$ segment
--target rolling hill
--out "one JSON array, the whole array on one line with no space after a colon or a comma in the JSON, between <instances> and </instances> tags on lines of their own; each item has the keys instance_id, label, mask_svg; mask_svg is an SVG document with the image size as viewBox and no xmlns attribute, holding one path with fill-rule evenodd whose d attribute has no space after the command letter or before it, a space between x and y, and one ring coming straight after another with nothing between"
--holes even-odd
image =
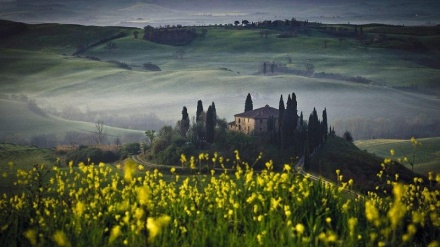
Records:
<instances>
[{"instance_id":1,"label":"rolling hill","mask_svg":"<svg viewBox=\"0 0 440 247\"><path fill-rule=\"evenodd\" d=\"M15 143L29 143L41 146L52 146L56 145L56 141L66 144L76 144L80 137L91 144L96 144L95 138L97 130L94 123L75 121L71 121L52 116L42 116L30 110L26 103L2 99L0 99L0 110L1 114L0 129L0 137L4 142ZM143 131L130 130L105 126L103 131L107 137L108 141L114 143L117 136L121 141L127 142L135 140L141 140L144 136Z\"/></svg>"},{"instance_id":2,"label":"rolling hill","mask_svg":"<svg viewBox=\"0 0 440 247\"><path fill-rule=\"evenodd\" d=\"M436 57L436 48L425 54L406 51L363 46L353 39L341 41L330 35L315 31L290 39L276 38L275 33L267 38L260 38L258 30L237 28L207 27L207 36L198 38L190 44L178 47L158 44L132 38L134 29L119 27L95 27L72 25L42 24L38 25L27 25L27 30L0 39L0 88L3 94L25 94L36 101L43 108L56 108L60 111L72 105L81 111L92 111L118 115L155 114L160 118L172 123L178 120L183 106L187 106L191 118L195 113L196 103L199 98L206 104L216 103L218 115L230 120L234 114L242 112L244 99L248 92L253 95L255 107L267 105L276 106L281 94L295 92L298 98L298 108L307 116L315 106L320 112L325 106L329 113L329 122L339 134L349 129L357 140L383 136L389 137L406 133L405 126L416 127L426 135L434 135L440 133L435 127L440 113L438 96L398 90L392 86L406 87L415 85L435 93L438 88L437 82L440 78L438 69L420 65L417 61L424 57ZM306 77L290 73L261 74L263 61L285 65L289 69L305 70L305 63L314 64L314 71L366 78L373 82L366 84L328 79ZM123 31L125 36L113 39L116 49L108 49L107 42L99 42ZM70 56L80 44L95 44L79 56ZM143 70L142 65L148 62L158 65L162 71L154 72ZM111 59L127 64L133 70L128 70L117 66ZM425 123L434 123L432 128L418 128ZM388 126L394 126L396 130L381 131ZM365 120L371 120L375 124L361 125ZM182 59L177 58L176 53L183 53ZM423 38L439 39L436 35Z\"/></svg>"},{"instance_id":3,"label":"rolling hill","mask_svg":"<svg viewBox=\"0 0 440 247\"><path fill-rule=\"evenodd\" d=\"M434 138L423 138L417 139L418 144L411 143L411 140L382 139L364 140L355 141L355 145L360 148L376 155L380 157L384 157L403 160L405 156L410 161L414 163L414 171L426 175L431 171L433 172L440 173L440 140L439 136ZM390 151L392 148L395 152L393 156L391 156ZM410 170L411 168L408 162L404 162Z\"/></svg>"},{"instance_id":4,"label":"rolling hill","mask_svg":"<svg viewBox=\"0 0 440 247\"><path fill-rule=\"evenodd\" d=\"M411 172L411 170L397 162L394 162L390 165L386 165L387 169L383 169L384 168L380 165L384 163L384 159L370 153L361 150L352 143L340 137L329 137L328 142L311 157L310 172L320 175L337 183L338 178L335 170L340 170L340 173L343 177L342 181L346 182L350 179L354 179L354 189L365 192L370 191L375 191L377 186L384 188L387 179L395 182L395 173L399 176L398 181L405 183L412 183L414 176L421 177L421 175ZM381 179L376 175L383 170L385 171Z\"/></svg>"}]
</instances>

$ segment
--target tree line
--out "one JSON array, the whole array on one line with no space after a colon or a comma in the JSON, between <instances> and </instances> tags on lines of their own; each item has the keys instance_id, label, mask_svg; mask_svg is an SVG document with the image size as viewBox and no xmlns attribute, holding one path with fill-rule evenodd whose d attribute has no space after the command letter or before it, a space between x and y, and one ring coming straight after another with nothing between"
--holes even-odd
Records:
<instances>
[{"instance_id":1,"label":"tree line","mask_svg":"<svg viewBox=\"0 0 440 247\"><path fill-rule=\"evenodd\" d=\"M197 37L206 35L207 30L205 28L199 34L196 29L191 27L183 27L180 25L175 27L164 27L156 28L149 26L144 27L144 34L143 39L146 40L157 43L162 44L178 46L185 45L190 43Z\"/></svg>"}]
</instances>

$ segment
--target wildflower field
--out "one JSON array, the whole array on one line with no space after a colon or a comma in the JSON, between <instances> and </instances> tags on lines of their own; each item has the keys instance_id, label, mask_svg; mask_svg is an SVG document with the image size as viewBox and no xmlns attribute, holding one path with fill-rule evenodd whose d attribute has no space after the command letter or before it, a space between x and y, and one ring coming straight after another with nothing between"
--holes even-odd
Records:
<instances>
[{"instance_id":1,"label":"wildflower field","mask_svg":"<svg viewBox=\"0 0 440 247\"><path fill-rule=\"evenodd\" d=\"M337 184L313 180L309 176L298 173L286 164L281 172L274 172L274 164L270 160L263 171L256 171L238 158L234 161L234 169L194 169L194 163L213 162L222 165L219 156L200 155L204 161L191 158L190 175L177 174L179 169L172 168L166 176L157 170L147 170L141 165L128 161L121 167L110 166L104 163L63 167L36 165L31 170L17 169L17 193L2 194L0 201L0 246L431 246L440 246L440 192L436 186L440 179L440 175L431 175L428 182L416 177L412 184L400 184L398 176L386 182L389 190L388 196L380 196L372 192L365 196L347 192L354 180L344 181L343 175L336 171L340 179ZM14 170L12 162L9 169ZM13 176L5 172L4 176Z\"/></svg>"}]
</instances>

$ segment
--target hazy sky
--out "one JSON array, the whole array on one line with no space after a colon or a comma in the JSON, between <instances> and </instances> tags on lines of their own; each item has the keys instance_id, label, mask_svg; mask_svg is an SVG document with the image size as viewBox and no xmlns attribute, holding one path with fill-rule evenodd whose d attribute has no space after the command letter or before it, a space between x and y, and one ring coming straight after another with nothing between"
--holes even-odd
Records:
<instances>
[{"instance_id":1,"label":"hazy sky","mask_svg":"<svg viewBox=\"0 0 440 247\"><path fill-rule=\"evenodd\" d=\"M204 0L0 0L0 19L4 19L32 23L50 22L83 24L90 25L118 25L142 27L146 25L180 24L188 25L224 24L239 20L246 19L250 21L260 21L268 19L286 19L294 18L327 23L368 23L375 22L392 24L419 25L431 25L440 23L440 5L438 0L321 0Z\"/></svg>"}]
</instances>

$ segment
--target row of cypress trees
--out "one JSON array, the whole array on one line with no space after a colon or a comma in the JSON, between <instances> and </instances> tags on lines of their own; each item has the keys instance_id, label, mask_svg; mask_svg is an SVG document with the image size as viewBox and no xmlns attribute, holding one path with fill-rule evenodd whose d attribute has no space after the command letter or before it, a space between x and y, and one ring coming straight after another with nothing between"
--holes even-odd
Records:
<instances>
[{"instance_id":1,"label":"row of cypress trees","mask_svg":"<svg viewBox=\"0 0 440 247\"><path fill-rule=\"evenodd\" d=\"M209 106L207 111L205 112L203 108L203 104L200 99L197 104L196 119L194 129L195 127L195 132L196 138L198 142L203 142L205 141L209 143L213 143L215 135L215 128L217 124L217 116L215 104L214 102ZM184 106L182 112L182 118L179 123L180 131L182 136L186 138L188 132L190 128L190 121L186 105Z\"/></svg>"}]
</instances>

